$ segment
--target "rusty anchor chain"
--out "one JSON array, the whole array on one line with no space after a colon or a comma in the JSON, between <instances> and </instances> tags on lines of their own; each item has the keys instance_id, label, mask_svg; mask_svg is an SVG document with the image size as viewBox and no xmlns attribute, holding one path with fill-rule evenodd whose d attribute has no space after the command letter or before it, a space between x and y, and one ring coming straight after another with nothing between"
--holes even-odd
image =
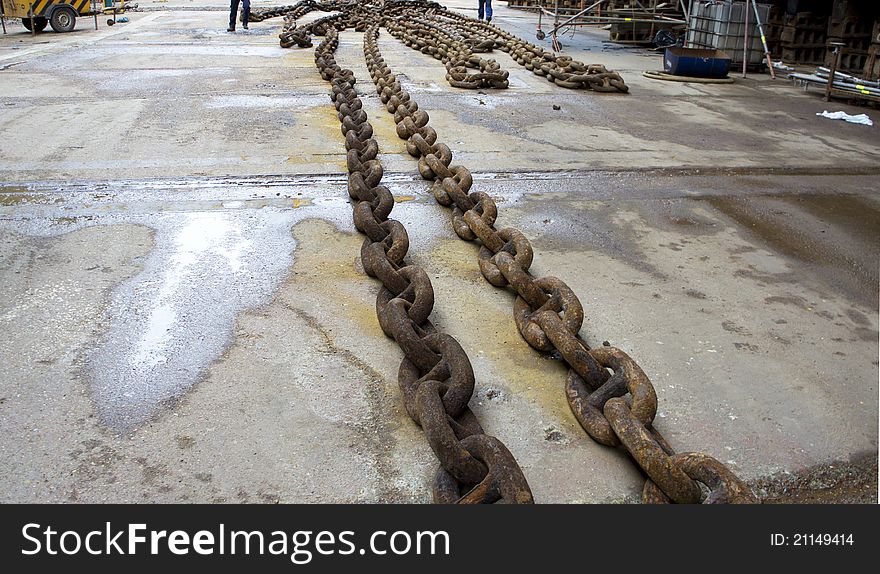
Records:
<instances>
[{"instance_id":1,"label":"rusty anchor chain","mask_svg":"<svg viewBox=\"0 0 880 574\"><path fill-rule=\"evenodd\" d=\"M483 58L476 54L492 52L496 47L507 53L520 65L562 87L573 89L589 89L599 92L628 93L628 87L617 72L609 71L601 64L587 64L543 49L497 27L451 11L438 3L421 0L400 0L374 4L368 2L303 0L295 5L256 9L251 12L250 21L259 21L284 15L285 24L279 39L282 47L311 47L311 35L324 36L329 25L339 30L350 28L363 32L366 22L378 19L392 35L410 47L441 60L447 68L447 81L454 87L469 89L486 88L504 89L508 86L508 75L495 60ZM312 11L337 12L298 28L296 21Z\"/></svg>"},{"instance_id":2,"label":"rusty anchor chain","mask_svg":"<svg viewBox=\"0 0 880 574\"><path fill-rule=\"evenodd\" d=\"M270 7L253 7L249 13L249 22L260 22L271 18L280 17L290 18L294 20L298 19L313 11L334 12L353 8L358 4L357 0L327 0L323 1L313 0L302 0L296 4Z\"/></svg>"},{"instance_id":3,"label":"rusty anchor chain","mask_svg":"<svg viewBox=\"0 0 880 574\"><path fill-rule=\"evenodd\" d=\"M418 159L418 172L432 183L431 191L437 202L452 209L452 228L462 240L479 242L478 266L488 283L514 292L514 321L523 338L538 351L557 354L569 367L565 385L566 396L574 416L589 435L600 444L625 449L648 478L643 489L643 503L755 503L755 495L724 464L704 453L676 453L653 426L658 401L653 385L638 364L622 350L607 346L592 348L578 335L585 317L582 304L572 290L557 277L534 277L529 271L534 255L528 239L516 228L496 229L497 205L488 194L471 190L474 181L467 167L452 165L453 154L429 124L429 117L401 86L379 51L378 38L380 26L417 49L449 63L467 53L469 60L488 39L525 67L562 87L624 92L628 89L616 73L548 53L491 25L477 22L430 2L408 1L337 6L338 12L297 29L290 17L284 30L302 30L303 36L326 35L316 52L316 63L323 78L330 80L348 151L349 193L356 199L355 226L369 237L361 251L365 270L384 284L376 303L381 328L398 342L406 356L398 375L408 414L423 428L441 464L434 483L434 497L437 502L502 500L531 502L531 495L519 468L501 443L475 430L479 427L465 403L473 389L473 373L460 346L450 337L437 333L427 318L434 302L425 272L403 264L407 243L402 225L387 218L394 201L381 183L381 165L375 159L378 147L354 89L353 73L340 69L333 58L340 29L364 30L364 56L377 91L410 155ZM513 477L506 482L495 478L495 474ZM318 9L314 3L299 10Z\"/></svg>"},{"instance_id":4,"label":"rusty anchor chain","mask_svg":"<svg viewBox=\"0 0 880 574\"><path fill-rule=\"evenodd\" d=\"M629 89L622 78L617 72L609 71L602 64L585 64L568 56L558 55L528 42L492 24L478 21L445 9L441 14L442 18L450 20L460 29L495 40L496 46L507 53L519 64L537 75L544 76L550 81L561 87L573 89L589 89L599 92L611 92L628 93Z\"/></svg>"},{"instance_id":5,"label":"rusty anchor chain","mask_svg":"<svg viewBox=\"0 0 880 574\"><path fill-rule=\"evenodd\" d=\"M515 305L516 324L528 343L540 351L558 351L570 368L566 392L573 412L589 434L604 444L623 445L649 477L644 496L645 501L699 502L703 496L696 480L712 489L707 501L754 502L747 488L719 462L703 454L676 455L652 425L657 407L656 393L642 369L621 350L610 348L591 349L577 335L583 320L583 308L574 293L560 280L552 277L535 279L527 272L533 257L531 246L521 232L511 228L495 230L493 225L497 215L497 207L487 195L469 192L473 179L465 168L451 165L452 155L447 146L437 142L437 134L428 124L428 117L402 88L382 59L376 40L378 26L367 30L366 51L367 62L379 94L389 111L394 111L398 135L407 141L408 152L419 159L419 170L424 179L434 179L433 192L439 203L449 206L454 204L453 227L459 236L467 240L479 239L482 244L479 259L481 271L489 282L500 287L511 286L518 296ZM689 464L688 472L678 465Z\"/></svg>"},{"instance_id":6,"label":"rusty anchor chain","mask_svg":"<svg viewBox=\"0 0 880 574\"><path fill-rule=\"evenodd\" d=\"M433 500L440 503L533 503L532 494L523 473L512 455L500 440L485 433L468 405L475 386L474 372L467 354L452 336L438 331L429 319L434 303L434 291L428 275L423 268L404 262L410 244L406 229L399 221L389 218L395 201L389 189L381 184L383 169L377 157L379 147L355 89L355 78L351 71L338 67L334 55L339 43L338 30L329 26L324 39L315 51L315 61L322 78L331 83L331 97L337 110L347 151L348 191L354 203L354 225L366 238L360 251L365 272L383 284L377 296L376 310L381 329L397 342L404 354L397 376L407 413L422 429L440 464L433 483Z\"/></svg>"},{"instance_id":7,"label":"rusty anchor chain","mask_svg":"<svg viewBox=\"0 0 880 574\"><path fill-rule=\"evenodd\" d=\"M569 367L565 392L572 412L585 430L596 441L609 446L623 446L648 477L643 492L643 501L651 503L666 502L688 503L707 502L753 503L757 501L746 485L719 461L703 453L675 453L653 424L657 409L657 397L653 385L638 364L622 350L607 346L591 349L579 335L584 317L583 307L576 295L563 281L554 277L534 278L529 271L533 258L533 250L527 238L516 228L495 229L498 212L496 203L485 193L471 190L473 179L468 169L452 164L453 155L429 124L429 117L402 87L382 57L377 43L378 25L373 25L365 33L365 53L368 67L382 101L394 116L398 136L407 142L407 151L418 160L418 169L423 178L433 181L432 192L438 203L452 208L452 227L460 239L481 242L478 260L481 273L490 284L515 291L514 320L523 338L538 351L558 353ZM704 498L701 484L710 491Z\"/></svg>"},{"instance_id":8,"label":"rusty anchor chain","mask_svg":"<svg viewBox=\"0 0 880 574\"><path fill-rule=\"evenodd\" d=\"M495 60L482 58L473 52L487 52L494 48L494 41L488 40L480 41L461 34L455 28L445 28L432 21L418 17L416 13L408 13L400 16L386 17L385 26L392 35L400 40L407 46L440 60L447 68L447 80L451 86L468 89L487 88L503 89L508 87L508 72L504 71ZM479 70L475 73L470 73L468 69Z\"/></svg>"}]
</instances>

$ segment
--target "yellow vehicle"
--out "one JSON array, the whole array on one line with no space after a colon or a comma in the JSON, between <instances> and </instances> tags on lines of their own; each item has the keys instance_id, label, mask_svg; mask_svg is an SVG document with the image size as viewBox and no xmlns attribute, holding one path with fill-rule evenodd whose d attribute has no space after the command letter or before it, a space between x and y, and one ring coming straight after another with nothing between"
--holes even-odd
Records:
<instances>
[{"instance_id":1,"label":"yellow vehicle","mask_svg":"<svg viewBox=\"0 0 880 574\"><path fill-rule=\"evenodd\" d=\"M2 6L5 16L9 18L20 18L25 28L38 32L44 31L48 23L55 32L69 32L74 29L77 17L92 14L91 0L2 0Z\"/></svg>"}]
</instances>

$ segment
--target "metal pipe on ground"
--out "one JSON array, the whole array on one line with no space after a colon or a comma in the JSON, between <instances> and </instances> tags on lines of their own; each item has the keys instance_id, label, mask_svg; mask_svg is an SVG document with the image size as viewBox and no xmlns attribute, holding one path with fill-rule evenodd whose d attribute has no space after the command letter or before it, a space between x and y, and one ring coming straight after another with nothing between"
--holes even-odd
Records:
<instances>
[{"instance_id":1,"label":"metal pipe on ground","mask_svg":"<svg viewBox=\"0 0 880 574\"><path fill-rule=\"evenodd\" d=\"M880 97L880 88L876 88L859 84L859 85L835 81L832 86L832 90L843 91L858 95L863 95L875 97ZM791 73L788 77L793 80L807 84L812 84L817 86L826 87L828 78L813 74Z\"/></svg>"},{"instance_id":2,"label":"metal pipe on ground","mask_svg":"<svg viewBox=\"0 0 880 574\"><path fill-rule=\"evenodd\" d=\"M835 72L835 82L849 83L855 85L860 85L880 88L880 81L867 80L862 78L841 72L839 70ZM830 74L830 68L820 66L817 69L816 75L823 78L827 78Z\"/></svg>"},{"instance_id":3,"label":"metal pipe on ground","mask_svg":"<svg viewBox=\"0 0 880 574\"><path fill-rule=\"evenodd\" d=\"M757 5L756 0L751 0L752 7L753 7L756 20L756 25L764 49L764 53L770 73L772 79L776 80L776 76L767 42L764 32ZM748 6L746 6L746 14L748 11Z\"/></svg>"}]
</instances>

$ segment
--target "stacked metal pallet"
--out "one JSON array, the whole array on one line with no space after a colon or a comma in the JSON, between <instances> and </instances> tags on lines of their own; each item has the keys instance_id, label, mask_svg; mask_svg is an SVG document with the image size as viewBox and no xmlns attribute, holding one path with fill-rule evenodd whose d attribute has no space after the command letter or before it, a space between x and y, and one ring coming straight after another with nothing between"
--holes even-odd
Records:
<instances>
[{"instance_id":1,"label":"stacked metal pallet","mask_svg":"<svg viewBox=\"0 0 880 574\"><path fill-rule=\"evenodd\" d=\"M803 64L823 64L825 60L827 37L827 15L808 12L799 12L794 15L787 15L781 38L782 51L781 55L783 62Z\"/></svg>"},{"instance_id":2,"label":"stacked metal pallet","mask_svg":"<svg viewBox=\"0 0 880 574\"><path fill-rule=\"evenodd\" d=\"M877 45L880 40L880 16L876 7L872 9L864 4L842 0L836 0L830 14L824 13L802 12L788 16L782 33L782 58L786 63L830 65L833 55L828 48L829 42L839 42L845 45L841 50L839 66L841 70L872 77L877 77Z\"/></svg>"},{"instance_id":3,"label":"stacked metal pallet","mask_svg":"<svg viewBox=\"0 0 880 574\"><path fill-rule=\"evenodd\" d=\"M778 3L771 5L768 19L764 24L768 48L771 54L779 57L782 52L781 38L783 30L785 26L785 10L783 6Z\"/></svg>"},{"instance_id":4,"label":"stacked metal pallet","mask_svg":"<svg viewBox=\"0 0 880 574\"><path fill-rule=\"evenodd\" d=\"M860 10L863 6L851 1L839 2L835 3L829 20L827 33L829 41L841 41L847 46L841 51L839 68L845 70L860 73L864 71L872 41L872 29L875 24L873 14ZM831 62L826 58L826 65Z\"/></svg>"},{"instance_id":5,"label":"stacked metal pallet","mask_svg":"<svg viewBox=\"0 0 880 574\"><path fill-rule=\"evenodd\" d=\"M874 22L871 38L871 43L868 51L868 55L864 69L864 77L876 79L880 77L880 20Z\"/></svg>"},{"instance_id":6,"label":"stacked metal pallet","mask_svg":"<svg viewBox=\"0 0 880 574\"><path fill-rule=\"evenodd\" d=\"M755 24L752 6L742 2L712 4L697 3L693 5L688 32L686 38L686 46L692 48L722 50L730 56L733 63L742 63L744 59L744 47L748 47L747 58L748 65L759 65L765 57L759 32ZM766 4L757 4L762 23L769 19L770 6ZM744 43L746 34L748 34L748 44ZM746 27L747 16L749 21Z\"/></svg>"}]
</instances>

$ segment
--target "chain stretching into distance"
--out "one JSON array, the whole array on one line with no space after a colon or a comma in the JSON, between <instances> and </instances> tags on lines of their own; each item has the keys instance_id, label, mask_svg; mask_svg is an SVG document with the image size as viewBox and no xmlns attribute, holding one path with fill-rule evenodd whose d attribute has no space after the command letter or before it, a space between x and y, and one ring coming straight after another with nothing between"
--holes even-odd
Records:
<instances>
[{"instance_id":1,"label":"chain stretching into distance","mask_svg":"<svg viewBox=\"0 0 880 574\"><path fill-rule=\"evenodd\" d=\"M425 27L427 14L454 22L458 34L425 34L438 42L424 47L463 43L466 37L460 32L478 28L503 38L490 26L450 12L433 3L409 0L402 2L388 2L381 6L334 4L337 14L316 20L304 28L285 28L327 35L317 52L331 55L338 44L338 29L352 28L365 31L364 48L366 63L381 99L397 125L397 133L412 156L418 158L418 170L424 179L433 180L432 192L437 202L452 209L452 228L461 239L481 242L478 265L486 281L497 287L515 291L514 320L523 338L537 351L558 353L569 367L565 393L574 416L589 435L600 444L625 448L648 477L643 490L643 502L712 503L753 503L758 501L748 487L719 461L704 453L676 453L653 426L658 400L652 384L640 366L623 351L609 346L591 349L579 335L584 318L583 307L574 292L560 279L553 277L534 278L529 272L534 252L527 238L516 228L496 229L497 207L491 196L471 189L474 179L465 167L452 165L452 153L429 124L429 117L405 91L380 54L377 40L381 24L404 40L409 21ZM365 220L371 225L388 227L370 236L362 253L365 270L381 279L385 286L376 307L385 332L397 340L406 353L410 374L400 377L409 412L418 423L420 414L410 408L413 393L409 380L429 381L434 389L437 366L448 360L433 348L423 364L415 363L419 341L433 333L426 314L412 313L421 301L412 285L385 270L402 264L402 255L397 259L392 229L397 227L376 216ZM366 218L363 203L384 216L378 191L381 168L372 156L365 163L355 142L375 141L353 89L353 74L315 57L323 77L333 80L334 98L342 119L349 155L350 194L361 199L355 212ZM435 482L435 499L445 502L456 497L463 474L457 477L435 447L443 466ZM551 66L525 58L537 74L537 67L562 87L584 87L569 77L560 79L558 58ZM456 409L446 409L450 422L458 415ZM460 387L450 381L447 393ZM363 144L365 150L371 151L376 144ZM523 53L521 47L511 50L512 55ZM356 111L343 113L343 104ZM709 490L704 498L700 484ZM389 326L395 320L405 326ZM469 36L476 47L480 40ZM370 189L356 187L362 182Z\"/></svg>"},{"instance_id":2,"label":"chain stretching into distance","mask_svg":"<svg viewBox=\"0 0 880 574\"><path fill-rule=\"evenodd\" d=\"M403 262L409 247L407 231L400 222L389 218L395 201L391 193L381 182L384 169L377 159L378 145L354 87L355 79L353 73L338 66L333 55L339 43L337 30L330 28L315 53L315 62L323 78L331 83L333 99L346 141L349 194L354 201L354 226L367 237L362 246L361 257L365 272L383 283L375 306L382 330L397 342L405 356L399 370L398 379L407 413L422 429L440 464L434 480L433 491L435 502L488 503L499 501L511 503L533 503L532 494L518 464L501 441L485 433L468 405L475 387L475 378L469 358L458 342L451 336L437 331L428 318L433 308L434 290L425 269Z\"/></svg>"},{"instance_id":3,"label":"chain stretching into distance","mask_svg":"<svg viewBox=\"0 0 880 574\"><path fill-rule=\"evenodd\" d=\"M363 32L368 21L383 20L388 31L407 45L442 61L447 66L447 79L452 86L463 88L506 88L508 72L502 70L497 62L479 57L476 53L485 53L497 48L509 54L520 65L562 87L574 89L591 89L598 92L628 93L628 87L618 73L610 71L600 64L586 64L544 49L519 38L492 24L484 23L448 10L438 3L421 0L388 1L381 5L368 2L329 0L325 2L304 0L294 5L251 10L249 20L254 22L284 15L285 23L279 40L282 47L310 47L312 35L323 36L330 25L338 30L350 28ZM297 27L296 21L312 11L337 12L332 15L318 19L302 27ZM479 70L469 74L468 69Z\"/></svg>"}]
</instances>

